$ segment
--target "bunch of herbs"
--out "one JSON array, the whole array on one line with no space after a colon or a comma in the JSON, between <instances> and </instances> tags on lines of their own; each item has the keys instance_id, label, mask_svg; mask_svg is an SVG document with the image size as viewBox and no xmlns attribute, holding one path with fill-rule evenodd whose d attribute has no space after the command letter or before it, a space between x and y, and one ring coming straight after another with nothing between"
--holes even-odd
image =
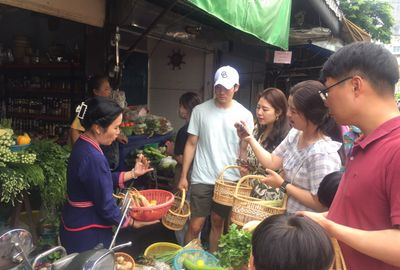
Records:
<instances>
[{"instance_id":1,"label":"bunch of herbs","mask_svg":"<svg viewBox=\"0 0 400 270\"><path fill-rule=\"evenodd\" d=\"M219 249L216 255L220 262L221 266L226 267L231 267L236 270L240 270L247 265L250 257L251 247L251 239L252 233L239 229L236 224L232 224L229 228L228 232L224 235L222 235L219 241Z\"/></svg>"},{"instance_id":2,"label":"bunch of herbs","mask_svg":"<svg viewBox=\"0 0 400 270\"><path fill-rule=\"evenodd\" d=\"M38 185L40 192L42 201L42 205L47 211L52 212L60 207L64 203L66 191L67 167L67 163L70 152L52 140L34 140L29 150L31 152L36 153L37 163L42 169L45 180L43 183Z\"/></svg>"}]
</instances>

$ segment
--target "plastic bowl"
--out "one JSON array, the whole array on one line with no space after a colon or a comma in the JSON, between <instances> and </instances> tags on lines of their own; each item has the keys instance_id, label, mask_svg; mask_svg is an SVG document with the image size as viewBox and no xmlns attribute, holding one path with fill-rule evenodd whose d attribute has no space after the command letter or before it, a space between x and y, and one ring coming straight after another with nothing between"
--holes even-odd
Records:
<instances>
[{"instance_id":1,"label":"plastic bowl","mask_svg":"<svg viewBox=\"0 0 400 270\"><path fill-rule=\"evenodd\" d=\"M135 269L135 262L133 258L128 254L123 252L116 252L115 254L115 258L116 262L114 263L118 264L117 259L119 257L123 257L124 261L125 262L129 262L131 263L131 267L129 268L124 268L127 270L131 270Z\"/></svg>"},{"instance_id":2,"label":"plastic bowl","mask_svg":"<svg viewBox=\"0 0 400 270\"><path fill-rule=\"evenodd\" d=\"M28 144L15 145L9 146L9 147L12 152L15 152L22 151L28 148L28 146L29 148L31 144L30 143Z\"/></svg>"},{"instance_id":3,"label":"plastic bowl","mask_svg":"<svg viewBox=\"0 0 400 270\"><path fill-rule=\"evenodd\" d=\"M195 264L200 260L204 261L204 266L211 267L220 267L218 259L213 255L210 253L203 250L191 249L187 249L181 251L175 256L173 265L175 270L179 270L183 269L183 261L186 259L190 260L193 264Z\"/></svg>"},{"instance_id":4,"label":"plastic bowl","mask_svg":"<svg viewBox=\"0 0 400 270\"><path fill-rule=\"evenodd\" d=\"M175 251L179 252L178 251L182 249L182 247L174 243L166 242L156 242L158 243L154 243L147 247L145 251L144 252L144 256L150 256L158 254L164 252Z\"/></svg>"}]
</instances>

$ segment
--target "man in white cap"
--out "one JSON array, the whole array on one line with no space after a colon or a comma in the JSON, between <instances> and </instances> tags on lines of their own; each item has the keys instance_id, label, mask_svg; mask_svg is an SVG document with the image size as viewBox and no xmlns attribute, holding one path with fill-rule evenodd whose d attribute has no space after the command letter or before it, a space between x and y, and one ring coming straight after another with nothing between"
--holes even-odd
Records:
<instances>
[{"instance_id":1,"label":"man in white cap","mask_svg":"<svg viewBox=\"0 0 400 270\"><path fill-rule=\"evenodd\" d=\"M201 231L207 217L211 214L211 228L209 246L210 252L215 252L218 247L218 241L224 229L224 222L229 216L231 208L215 203L212 199L214 190L215 180L225 166L236 164L237 158L246 158L246 145L240 143L234 124L241 121L245 121L251 131L254 127L252 113L232 98L239 89L239 74L235 69L229 66L223 66L216 71L214 81L214 98L196 106L192 113L188 129L189 135L185 146L183 158L182 173L180 178L179 187L187 190L189 185L188 176L193 161L193 165L190 176L190 183L191 187L190 200L192 214L188 230L185 237L186 243L197 237ZM224 174L224 179L236 181L241 177L238 170L227 170Z\"/></svg>"}]
</instances>

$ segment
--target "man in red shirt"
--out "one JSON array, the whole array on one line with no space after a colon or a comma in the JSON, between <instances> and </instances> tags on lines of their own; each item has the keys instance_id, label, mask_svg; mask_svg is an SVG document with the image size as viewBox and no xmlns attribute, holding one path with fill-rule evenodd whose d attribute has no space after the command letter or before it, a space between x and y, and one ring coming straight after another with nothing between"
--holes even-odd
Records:
<instances>
[{"instance_id":1,"label":"man in red shirt","mask_svg":"<svg viewBox=\"0 0 400 270\"><path fill-rule=\"evenodd\" d=\"M378 270L400 269L400 114L394 98L395 85L399 78L398 64L395 57L387 50L381 46L371 43L361 42L351 44L342 48L331 56L324 65L321 71L321 77L327 88L319 93L338 123L346 125L355 125L362 130L365 136L355 144L346 167L345 172L332 205L328 213L318 213L300 212L316 221L329 232L331 236L339 240L348 270Z\"/></svg>"}]
</instances>

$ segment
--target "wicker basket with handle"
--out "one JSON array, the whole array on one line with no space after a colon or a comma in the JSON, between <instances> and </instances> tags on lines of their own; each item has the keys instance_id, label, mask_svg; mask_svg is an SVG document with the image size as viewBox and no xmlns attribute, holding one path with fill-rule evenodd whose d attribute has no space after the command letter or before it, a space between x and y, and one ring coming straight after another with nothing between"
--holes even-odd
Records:
<instances>
[{"instance_id":1,"label":"wicker basket with handle","mask_svg":"<svg viewBox=\"0 0 400 270\"><path fill-rule=\"evenodd\" d=\"M182 230L190 215L190 207L189 203L185 200L186 198L186 193L185 189L181 189L182 196L175 195L175 199L171 207L166 215L162 217L162 224L166 227L171 230L177 231Z\"/></svg>"},{"instance_id":2,"label":"wicker basket with handle","mask_svg":"<svg viewBox=\"0 0 400 270\"><path fill-rule=\"evenodd\" d=\"M228 206L233 206L233 195L237 186L237 182L232 181L224 180L224 172L228 169L239 169L240 166L233 165L231 166L227 166L222 170L220 174L216 180L214 188L213 200L217 203ZM241 186L239 186L238 190L238 194L245 196L249 196L251 192L252 188L247 181Z\"/></svg>"},{"instance_id":3,"label":"wicker basket with handle","mask_svg":"<svg viewBox=\"0 0 400 270\"><path fill-rule=\"evenodd\" d=\"M335 238L331 238L332 243L334 250L334 260L331 267L330 266L329 270L347 270L347 268L345 264L344 258L342 253L338 242Z\"/></svg>"},{"instance_id":4,"label":"wicker basket with handle","mask_svg":"<svg viewBox=\"0 0 400 270\"><path fill-rule=\"evenodd\" d=\"M232 209L231 221L237 225L242 226L246 223L253 220L262 220L269 216L278 214L282 214L286 212L287 200L287 196L285 193L282 205L278 207L263 204L264 200L240 194L239 191L239 187L243 185L243 182L248 182L252 180L260 180L265 178L265 176L255 175L248 175L243 177L238 181L233 197L234 199Z\"/></svg>"}]
</instances>

